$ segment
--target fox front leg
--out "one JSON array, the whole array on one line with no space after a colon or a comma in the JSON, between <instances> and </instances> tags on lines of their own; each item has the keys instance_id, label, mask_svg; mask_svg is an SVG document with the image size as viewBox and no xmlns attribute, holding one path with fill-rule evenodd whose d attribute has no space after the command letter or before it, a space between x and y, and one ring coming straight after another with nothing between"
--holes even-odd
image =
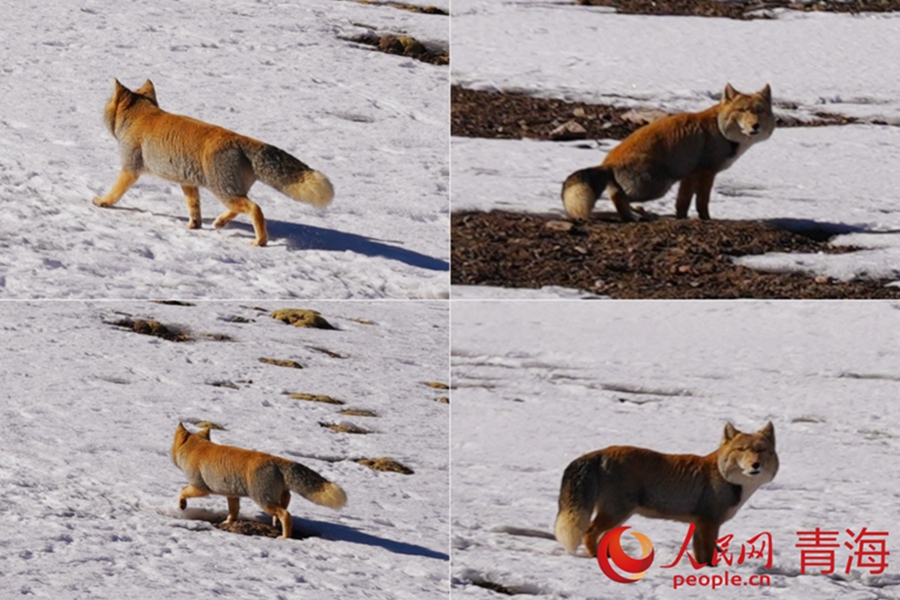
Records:
<instances>
[{"instance_id":1,"label":"fox front leg","mask_svg":"<svg viewBox=\"0 0 900 600\"><path fill-rule=\"evenodd\" d=\"M179 495L179 506L182 511L187 508L187 498L193 498L204 497L209 495L209 491L201 489L193 485L188 485L182 489Z\"/></svg>"},{"instance_id":2,"label":"fox front leg","mask_svg":"<svg viewBox=\"0 0 900 600\"><path fill-rule=\"evenodd\" d=\"M227 497L228 507L228 515L224 523L229 524L237 520L239 512L240 503L240 499L237 497L231 497Z\"/></svg>"},{"instance_id":3,"label":"fox front leg","mask_svg":"<svg viewBox=\"0 0 900 600\"><path fill-rule=\"evenodd\" d=\"M100 197L96 197L92 200L95 205L103 207L110 206L118 202L131 186L139 179L139 172L122 169L116 182L112 188L105 196Z\"/></svg>"}]
</instances>

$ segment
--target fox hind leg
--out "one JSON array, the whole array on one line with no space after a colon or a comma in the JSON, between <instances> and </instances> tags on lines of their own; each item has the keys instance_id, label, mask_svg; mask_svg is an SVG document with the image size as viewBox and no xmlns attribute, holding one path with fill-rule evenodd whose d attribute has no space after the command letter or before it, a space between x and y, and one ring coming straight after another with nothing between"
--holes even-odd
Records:
<instances>
[{"instance_id":1,"label":"fox hind leg","mask_svg":"<svg viewBox=\"0 0 900 600\"><path fill-rule=\"evenodd\" d=\"M202 225L201 216L200 204L199 187L187 185L181 185L188 206L189 216L188 229L200 229Z\"/></svg>"},{"instance_id":2,"label":"fox hind leg","mask_svg":"<svg viewBox=\"0 0 900 600\"><path fill-rule=\"evenodd\" d=\"M249 215L252 221L256 235L256 239L250 244L254 246L266 246L268 238L264 216L259 206L244 196L222 197L220 195L220 200L225 204L228 210L217 217L214 223L214 227L219 228L224 226L239 214L243 213Z\"/></svg>"},{"instance_id":3,"label":"fox hind leg","mask_svg":"<svg viewBox=\"0 0 900 600\"><path fill-rule=\"evenodd\" d=\"M291 495L290 490L286 489L282 493L280 500L280 505L283 509L287 509L290 503L291 499ZM277 525L278 517L273 515L272 522L273 527Z\"/></svg>"},{"instance_id":4,"label":"fox hind leg","mask_svg":"<svg viewBox=\"0 0 900 600\"><path fill-rule=\"evenodd\" d=\"M630 200L627 194L620 188L611 184L608 188L609 195L622 221L631 222L639 220L639 218L632 209L630 204Z\"/></svg>"},{"instance_id":5,"label":"fox hind leg","mask_svg":"<svg viewBox=\"0 0 900 600\"><path fill-rule=\"evenodd\" d=\"M616 527L625 521L629 515L606 513L601 508L598 512L584 536L583 542L589 556L596 557L598 544L600 539L604 533Z\"/></svg>"},{"instance_id":6,"label":"fox hind leg","mask_svg":"<svg viewBox=\"0 0 900 600\"><path fill-rule=\"evenodd\" d=\"M282 534L279 539L288 539L291 537L292 529L292 523L290 513L284 508L277 504L269 504L260 506L265 512L271 515L281 523L282 529Z\"/></svg>"},{"instance_id":7,"label":"fox hind leg","mask_svg":"<svg viewBox=\"0 0 900 600\"><path fill-rule=\"evenodd\" d=\"M101 197L95 197L92 202L97 206L110 206L118 202L131 186L139 179L139 172L122 169L116 182L108 193Z\"/></svg>"}]
</instances>

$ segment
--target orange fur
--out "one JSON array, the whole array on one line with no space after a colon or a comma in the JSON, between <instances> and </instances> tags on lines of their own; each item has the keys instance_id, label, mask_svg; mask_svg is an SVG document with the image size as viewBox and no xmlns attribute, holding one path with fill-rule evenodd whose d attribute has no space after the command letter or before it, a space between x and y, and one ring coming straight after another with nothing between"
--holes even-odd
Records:
<instances>
[{"instance_id":1,"label":"orange fur","mask_svg":"<svg viewBox=\"0 0 900 600\"><path fill-rule=\"evenodd\" d=\"M228 500L227 524L237 519L240 497L250 497L267 513L282 524L282 539L291 537L291 517L287 510L292 490L315 503L337 509L343 507L346 502L346 494L341 488L305 466L267 453L212 443L208 428L192 434L180 423L176 430L171 452L173 462L184 472L189 484L179 493L179 505L182 510L186 508L188 499L214 494L226 496Z\"/></svg>"},{"instance_id":2,"label":"orange fur","mask_svg":"<svg viewBox=\"0 0 900 600\"><path fill-rule=\"evenodd\" d=\"M665 195L675 182L681 182L676 201L676 217L686 219L692 198L696 197L696 208L701 219L709 219L709 200L714 179L717 173L727 168L753 144L768 138L776 125L771 108L771 91L768 85L754 94L741 94L727 84L720 103L701 112L681 114L664 117L637 130L609 152L602 165L573 172L563 184L562 197L565 210L571 218L587 219L603 191L607 192L622 220L630 221L638 219L630 207L631 203L656 199Z\"/></svg>"},{"instance_id":3,"label":"orange fur","mask_svg":"<svg viewBox=\"0 0 900 600\"><path fill-rule=\"evenodd\" d=\"M181 184L189 210L188 228L201 228L199 187L207 187L228 209L214 221L214 227L221 228L239 214L247 214L251 218L256 236L253 245L263 246L269 241L262 209L246 196L255 180L260 180L292 198L320 206L328 205L333 196L333 188L327 178L287 153L275 147L217 126L184 116L168 113L159 108L153 84L149 80L134 93L116 81L113 94L104 111L104 120L109 130L118 141L123 164L118 180L107 194L92 201L98 206L110 206L116 203L144 172Z\"/></svg>"},{"instance_id":4,"label":"orange fur","mask_svg":"<svg viewBox=\"0 0 900 600\"><path fill-rule=\"evenodd\" d=\"M623 523L633 514L695 523L694 551L697 562L710 563L721 524L730 519L757 488L773 479L778 471L778 459L775 449L774 427L770 423L754 434L740 433L730 424L726 425L722 441L717 450L704 456L685 454L665 454L642 448L626 446L614 446L584 455L571 463L564 472L559 499L559 511L556 522L556 538L571 554L583 542L590 556L595 556L598 542L605 532Z\"/></svg>"}]
</instances>

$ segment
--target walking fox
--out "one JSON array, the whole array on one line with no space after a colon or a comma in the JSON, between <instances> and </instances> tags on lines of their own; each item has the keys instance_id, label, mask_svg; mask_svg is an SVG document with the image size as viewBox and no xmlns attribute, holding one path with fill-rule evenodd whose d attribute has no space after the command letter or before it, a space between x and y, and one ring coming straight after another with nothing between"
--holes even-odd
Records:
<instances>
[{"instance_id":1,"label":"walking fox","mask_svg":"<svg viewBox=\"0 0 900 600\"><path fill-rule=\"evenodd\" d=\"M687 218L692 199L696 195L696 208L700 219L709 219L709 200L714 179L717 173L728 168L752 145L770 138L775 126L770 85L752 94L743 94L726 84L720 103L701 112L667 116L638 129L610 151L601 165L573 172L563 183L562 198L565 210L571 218L587 219L600 195L606 190L622 220L633 221L638 218L630 207L631 203L658 199L665 195L675 182L680 182L676 200L676 218Z\"/></svg>"},{"instance_id":2,"label":"walking fox","mask_svg":"<svg viewBox=\"0 0 900 600\"><path fill-rule=\"evenodd\" d=\"M753 434L740 432L730 423L726 424L719 449L705 456L682 454L664 454L647 449L627 446L613 446L581 456L572 462L564 471L559 499L559 510L555 525L555 538L573 555L582 541L589 555L595 557L599 540L604 533L622 524L633 514L693 523L696 527L693 540L694 556L699 563L709 564L713 557L720 526L734 516L738 510L758 488L774 479L779 465L775 447L774 427L771 422Z\"/></svg>"},{"instance_id":3,"label":"walking fox","mask_svg":"<svg viewBox=\"0 0 900 600\"><path fill-rule=\"evenodd\" d=\"M291 537L292 519L287 510L293 490L314 503L336 509L343 507L347 498L343 489L305 466L279 457L256 451L216 444L211 441L209 427L192 434L180 422L175 433L171 454L173 461L185 474L189 484L179 493L179 506L183 511L187 505L187 499L207 496L213 494L226 496L228 501L228 516L225 522L230 523L238 518L240 497L250 497L265 511L281 523L283 540Z\"/></svg>"},{"instance_id":4,"label":"walking fox","mask_svg":"<svg viewBox=\"0 0 900 600\"><path fill-rule=\"evenodd\" d=\"M222 128L184 116L167 113L159 108L153 83L148 80L134 92L115 80L113 93L104 110L104 121L111 134L118 140L122 159L122 169L116 183L106 195L92 200L96 206L110 206L116 203L144 172L181 184L187 202L189 215L188 227L195 230L201 227L199 186L208 188L228 209L213 222L216 228L222 227L242 212L248 214L252 220L256 237L251 245L264 246L268 240L264 216L259 206L247 198L247 192L257 179L288 196L320 207L328 204L333 197L333 188L327 177L280 149Z\"/></svg>"}]
</instances>

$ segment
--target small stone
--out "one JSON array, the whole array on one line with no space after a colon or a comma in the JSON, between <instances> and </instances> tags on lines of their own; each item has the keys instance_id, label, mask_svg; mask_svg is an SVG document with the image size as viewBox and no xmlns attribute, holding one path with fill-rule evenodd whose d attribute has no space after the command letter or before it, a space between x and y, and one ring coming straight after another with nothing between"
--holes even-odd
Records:
<instances>
[{"instance_id":1,"label":"small stone","mask_svg":"<svg viewBox=\"0 0 900 600\"><path fill-rule=\"evenodd\" d=\"M548 221L545 225L546 229L554 231L567 232L571 231L574 227L574 225L571 221L557 220Z\"/></svg>"},{"instance_id":2,"label":"small stone","mask_svg":"<svg viewBox=\"0 0 900 600\"><path fill-rule=\"evenodd\" d=\"M551 140L560 141L583 139L587 138L587 130L575 120L571 120L552 130L549 135Z\"/></svg>"}]
</instances>

